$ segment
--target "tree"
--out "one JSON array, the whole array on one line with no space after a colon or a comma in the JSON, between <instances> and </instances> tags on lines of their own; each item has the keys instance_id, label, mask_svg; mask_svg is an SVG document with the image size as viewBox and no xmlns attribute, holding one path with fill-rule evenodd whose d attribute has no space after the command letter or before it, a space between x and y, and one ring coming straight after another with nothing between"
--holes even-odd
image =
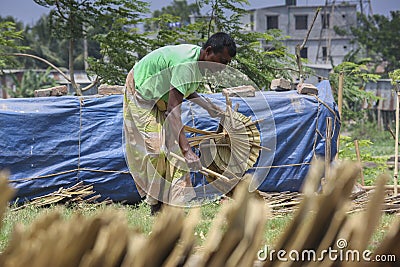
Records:
<instances>
[{"instance_id":1,"label":"tree","mask_svg":"<svg viewBox=\"0 0 400 267\"><path fill-rule=\"evenodd\" d=\"M82 88L74 81L74 66L75 58L74 53L77 40L86 38L96 40L101 43L102 54L110 60L115 56L119 56L119 60L130 59L129 52L120 50L115 52L120 47L119 42L128 42L132 36L129 32L132 26L136 24L139 20L139 14L146 8L147 4L140 1L118 0L104 0L98 1L76 0L33 0L38 4L45 7L50 8L50 28L53 36L68 42L68 59L69 79L78 96L83 94L81 92L91 87ZM100 62L106 64L108 68L107 62L104 58L99 61L92 59L93 69L101 74L106 74L103 67L95 64ZM102 29L102 35L90 29ZM98 82L97 78L94 83Z\"/></svg>"},{"instance_id":2,"label":"tree","mask_svg":"<svg viewBox=\"0 0 400 267\"><path fill-rule=\"evenodd\" d=\"M249 12L243 8L250 3L246 0L204 0L199 2L201 7L208 6L211 10L205 29L207 29L207 38L214 32L219 31L223 31L231 34L238 46L237 55L232 64L232 66L248 76L253 81L257 84L259 88L269 88L270 81L277 77L284 77L288 78L291 76L286 65L295 65L294 57L288 53L282 42L284 38L279 30L269 31L264 33L254 32L247 32L243 30L243 26L240 20L240 18ZM260 41L265 42L270 48L264 51L261 47Z\"/></svg>"},{"instance_id":3,"label":"tree","mask_svg":"<svg viewBox=\"0 0 400 267\"><path fill-rule=\"evenodd\" d=\"M201 0L197 1L199 8L210 10L210 13L204 16L200 16L195 23L186 25L181 25L181 27L168 27L169 23L180 18L172 15L178 13L173 11L177 1L170 6L163 8L158 17L152 18L154 24L159 25L152 44L152 49L168 44L183 43L188 43L202 45L214 32L223 31L229 33L235 40L237 44L237 55L230 66L236 69L243 73L260 88L269 87L270 81L277 76L290 78L289 69L284 66L288 64L292 65L295 64L293 56L289 55L282 43L283 37L280 31L276 30L265 33L251 32L247 32L243 30L243 25L239 19L248 12L243 8L250 3L246 0ZM214 91L220 90L219 86L224 85L211 82L216 81L216 77L209 77L208 81ZM260 41L264 40L272 48L265 51L261 49ZM218 80L233 81L232 77L225 79L218 76ZM243 78L237 70L234 75L239 75L237 82ZM232 74L227 72L228 76Z\"/></svg>"},{"instance_id":4,"label":"tree","mask_svg":"<svg viewBox=\"0 0 400 267\"><path fill-rule=\"evenodd\" d=\"M392 81L391 83L394 85L398 85L400 81L400 69L395 69L393 72L389 73L389 76Z\"/></svg>"},{"instance_id":5,"label":"tree","mask_svg":"<svg viewBox=\"0 0 400 267\"><path fill-rule=\"evenodd\" d=\"M359 64L351 62L344 62L333 68L333 72L329 76L329 80L334 90L338 88L339 75L342 71L345 76L343 88L343 107L342 120L346 121L351 119L356 120L362 119L364 115L362 111L362 107L365 101L376 101L377 97L371 92L368 92L364 90L366 83L370 81L376 82L380 77L380 75L368 73L367 65L363 64ZM335 95L337 99L337 92Z\"/></svg>"},{"instance_id":6,"label":"tree","mask_svg":"<svg viewBox=\"0 0 400 267\"><path fill-rule=\"evenodd\" d=\"M368 16L360 14L357 17L359 22L357 27L351 28L352 33L355 37L355 40L362 50L359 52L363 52L366 57L370 57L375 64L377 65L386 60L388 64L385 72L389 72L394 70L400 68L400 54L398 51L398 45L400 42L400 11L390 11L391 18L381 15L376 14L372 16Z\"/></svg>"},{"instance_id":7,"label":"tree","mask_svg":"<svg viewBox=\"0 0 400 267\"><path fill-rule=\"evenodd\" d=\"M13 77L16 87L15 91L9 88L7 90L9 94L13 97L34 97L34 91L40 89L48 88L56 85L56 81L52 78L49 77L50 71L50 67L44 72L37 72L32 70L25 71L20 82L14 75Z\"/></svg>"},{"instance_id":8,"label":"tree","mask_svg":"<svg viewBox=\"0 0 400 267\"><path fill-rule=\"evenodd\" d=\"M13 61L13 58L6 54L16 49L21 50L26 49L26 47L21 46L17 44L18 40L22 39L22 31L17 31L15 22L9 21L3 20L5 21L0 21L0 69L2 69L8 65L15 64L15 61Z\"/></svg>"},{"instance_id":9,"label":"tree","mask_svg":"<svg viewBox=\"0 0 400 267\"><path fill-rule=\"evenodd\" d=\"M141 33L137 26L144 21L141 14L148 11L148 4L140 1L136 1L120 0L122 7L118 10L107 13L99 17L102 27L102 31L94 35L93 39L97 41L100 45L100 52L102 56L101 59L89 58L90 70L94 73L102 77L103 81L112 84L124 84L126 76L128 72L138 60L141 57L147 54L151 48L147 33Z\"/></svg>"},{"instance_id":10,"label":"tree","mask_svg":"<svg viewBox=\"0 0 400 267\"><path fill-rule=\"evenodd\" d=\"M195 3L188 5L187 0L174 0L172 4L162 8L161 10L155 10L152 15L153 18L159 18L166 14L172 15L176 18L175 21L170 22L171 27L179 27L187 25L190 23L190 15L200 15L200 11L199 4ZM160 28L159 21L155 20L147 20L144 27L146 31L153 31Z\"/></svg>"},{"instance_id":11,"label":"tree","mask_svg":"<svg viewBox=\"0 0 400 267\"><path fill-rule=\"evenodd\" d=\"M52 36L50 27L49 22L49 15L44 15L32 26L26 26L23 33L24 37L22 41L23 45L30 46L26 53L40 57L46 59L56 65L60 67L68 68L68 52L65 48L66 46L65 41L61 40ZM38 69L45 69L49 66L47 64L41 61L37 60L33 60L27 57L19 57L19 60L23 66L27 69L33 68Z\"/></svg>"}]
</instances>

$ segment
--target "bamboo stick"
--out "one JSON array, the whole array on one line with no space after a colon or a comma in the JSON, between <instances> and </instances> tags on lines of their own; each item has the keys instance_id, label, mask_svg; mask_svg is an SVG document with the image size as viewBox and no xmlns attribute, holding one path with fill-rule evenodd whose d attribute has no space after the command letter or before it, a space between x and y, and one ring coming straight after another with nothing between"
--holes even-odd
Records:
<instances>
[{"instance_id":1,"label":"bamboo stick","mask_svg":"<svg viewBox=\"0 0 400 267\"><path fill-rule=\"evenodd\" d=\"M377 187L375 186L361 186L362 189L367 190L373 190ZM385 189L392 190L394 190L395 186L393 185L385 185Z\"/></svg>"},{"instance_id":2,"label":"bamboo stick","mask_svg":"<svg viewBox=\"0 0 400 267\"><path fill-rule=\"evenodd\" d=\"M395 151L394 174L393 179L394 189L394 193L397 197L398 191L397 187L398 179L398 160L399 152L398 148L399 148L398 144L399 140L399 99L399 92L397 92L396 107L396 130L395 147Z\"/></svg>"},{"instance_id":3,"label":"bamboo stick","mask_svg":"<svg viewBox=\"0 0 400 267\"><path fill-rule=\"evenodd\" d=\"M342 115L343 99L344 80L344 74L342 70L339 75L338 95L338 110L340 119L342 119ZM340 151L339 150L340 140L340 134L339 137L337 141L337 151ZM337 152L335 157L336 160L338 160L338 153L339 152Z\"/></svg>"},{"instance_id":4,"label":"bamboo stick","mask_svg":"<svg viewBox=\"0 0 400 267\"><path fill-rule=\"evenodd\" d=\"M357 160L360 165L360 166L362 166L360 152L359 147L358 140L354 140L355 148L356 152ZM361 185L363 186L365 185L363 172L363 168L361 167L360 170L361 181Z\"/></svg>"},{"instance_id":5,"label":"bamboo stick","mask_svg":"<svg viewBox=\"0 0 400 267\"><path fill-rule=\"evenodd\" d=\"M329 179L328 178L330 174L331 154L331 148L332 130L332 119L331 117L327 117L326 120L326 134L325 141L326 139L325 146L325 179Z\"/></svg>"},{"instance_id":6,"label":"bamboo stick","mask_svg":"<svg viewBox=\"0 0 400 267\"><path fill-rule=\"evenodd\" d=\"M211 174L225 181L226 182L230 182L230 179L227 177L211 170L204 167L202 167L200 171L200 172L204 172L208 174ZM172 152L169 152L170 155L174 157L183 162L186 162L186 160L182 157Z\"/></svg>"},{"instance_id":7,"label":"bamboo stick","mask_svg":"<svg viewBox=\"0 0 400 267\"><path fill-rule=\"evenodd\" d=\"M342 70L339 74L338 92L338 107L339 115L341 118L342 114L343 100L343 96L344 78L344 74Z\"/></svg>"},{"instance_id":8,"label":"bamboo stick","mask_svg":"<svg viewBox=\"0 0 400 267\"><path fill-rule=\"evenodd\" d=\"M263 117L262 119L260 119L246 123L245 126L246 127L254 125L259 123L265 120Z\"/></svg>"},{"instance_id":9,"label":"bamboo stick","mask_svg":"<svg viewBox=\"0 0 400 267\"><path fill-rule=\"evenodd\" d=\"M229 97L229 93L224 89L223 90L223 94L225 95L226 101L226 105L227 113L229 114L231 121L232 128L235 129L236 127L233 115L232 108L232 102Z\"/></svg>"},{"instance_id":10,"label":"bamboo stick","mask_svg":"<svg viewBox=\"0 0 400 267\"><path fill-rule=\"evenodd\" d=\"M217 138L224 137L225 135L225 133L215 133L211 134L202 136L197 136L186 139L190 142L197 141L200 141L212 138Z\"/></svg>"},{"instance_id":11,"label":"bamboo stick","mask_svg":"<svg viewBox=\"0 0 400 267\"><path fill-rule=\"evenodd\" d=\"M207 131L198 129L190 126L184 125L184 129L185 131L195 133L207 135L216 133L217 132L211 131Z\"/></svg>"}]
</instances>

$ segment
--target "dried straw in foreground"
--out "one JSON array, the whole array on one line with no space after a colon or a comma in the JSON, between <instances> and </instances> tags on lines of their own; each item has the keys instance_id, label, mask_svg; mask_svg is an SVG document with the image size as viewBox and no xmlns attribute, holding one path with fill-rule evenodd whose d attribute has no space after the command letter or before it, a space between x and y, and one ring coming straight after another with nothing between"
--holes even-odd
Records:
<instances>
[{"instance_id":1,"label":"dried straw in foreground","mask_svg":"<svg viewBox=\"0 0 400 267\"><path fill-rule=\"evenodd\" d=\"M392 255L387 262L344 260L338 257L332 258L325 251L329 249L341 251L343 256L356 251L363 252L368 248L373 233L377 226L382 213L385 191L384 185L387 177L380 177L376 188L365 207L365 211L350 215L352 202L351 193L359 170L355 164L346 162L341 164L331 172L321 193L316 193L319 187L322 165L313 164L306 181L302 198L292 221L277 241L274 248L275 251L298 251L300 256L313 251L317 258L307 254L310 258L305 259L281 261L276 253L268 256L265 261L256 260L262 245L266 219L270 214L264 202L248 192L246 183L241 183L235 191L234 200L224 204L221 211L216 217L206 239L203 247L194 252L195 243L194 228L199 220L199 209L193 209L186 217L182 209L166 207L156 219L151 234L147 236L129 229L124 213L111 210L93 217L87 217L77 214L66 220L62 219L59 213L55 212L42 216L26 229L17 224L5 250L0 256L0 266L8 267L77 266L133 266L137 267L180 266L216 266L351 266L355 265L368 266L397 266L400 259L400 223L397 219L381 243L375 245L376 249L368 257L373 260L376 255ZM12 192L3 175L0 179L0 217L2 216ZM394 256L397 262L390 261Z\"/></svg>"}]
</instances>

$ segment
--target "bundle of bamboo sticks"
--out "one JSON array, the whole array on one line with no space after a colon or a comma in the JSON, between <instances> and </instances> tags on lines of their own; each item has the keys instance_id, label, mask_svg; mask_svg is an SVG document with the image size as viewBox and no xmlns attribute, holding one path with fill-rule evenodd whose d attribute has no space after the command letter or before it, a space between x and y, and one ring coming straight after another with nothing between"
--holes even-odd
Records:
<instances>
[{"instance_id":1,"label":"bundle of bamboo sticks","mask_svg":"<svg viewBox=\"0 0 400 267\"><path fill-rule=\"evenodd\" d=\"M34 198L30 201L23 204L12 209L15 210L26 208L28 206L34 206L39 207L46 206L54 204L83 204L92 203L90 204L98 203L97 201L101 196L93 190L93 185L84 185L82 181L70 187L66 188L60 187L57 191L38 197ZM111 203L111 200L107 199L101 202L104 204Z\"/></svg>"},{"instance_id":2,"label":"bundle of bamboo sticks","mask_svg":"<svg viewBox=\"0 0 400 267\"><path fill-rule=\"evenodd\" d=\"M303 199L304 195L299 192L275 192L269 193L257 191L260 196L267 201L271 209L272 216L276 216L289 214L293 214L298 208ZM374 190L360 190L362 191L352 192L349 198L351 199L351 204L347 212L349 214L365 211L367 207ZM395 196L392 190L385 187L385 191L383 203L382 207L382 212L390 214L400 214L400 195Z\"/></svg>"}]
</instances>

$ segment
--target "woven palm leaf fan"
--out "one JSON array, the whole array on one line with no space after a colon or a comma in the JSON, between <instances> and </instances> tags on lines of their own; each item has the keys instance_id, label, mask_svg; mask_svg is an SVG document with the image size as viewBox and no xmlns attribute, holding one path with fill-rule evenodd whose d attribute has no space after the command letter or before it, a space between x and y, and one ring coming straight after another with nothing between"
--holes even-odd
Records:
<instances>
[{"instance_id":1,"label":"woven palm leaf fan","mask_svg":"<svg viewBox=\"0 0 400 267\"><path fill-rule=\"evenodd\" d=\"M229 178L239 178L243 176L245 172L255 164L262 148L260 144L260 133L256 125L259 121L253 121L248 117L236 111L238 107L233 110L231 106L231 102L227 96L227 108L224 116L221 120L219 127L216 131L204 131L189 127L185 127L185 131L201 134L200 136L196 136L188 139L192 147L199 147L203 166L211 170L224 175ZM208 175L209 180L213 180L212 175Z\"/></svg>"},{"instance_id":2,"label":"woven palm leaf fan","mask_svg":"<svg viewBox=\"0 0 400 267\"><path fill-rule=\"evenodd\" d=\"M224 134L204 142L210 148L207 152L207 147L200 143L200 151L205 154L205 161L207 162L211 161L210 169L214 169L217 173L224 173L228 176L237 176L241 177L245 172L255 164L259 155L260 149L260 133L257 128L255 123L252 122L250 117L248 117L236 111L232 111L224 118L219 131ZM212 162L210 159L206 159L207 156L212 156Z\"/></svg>"}]
</instances>

